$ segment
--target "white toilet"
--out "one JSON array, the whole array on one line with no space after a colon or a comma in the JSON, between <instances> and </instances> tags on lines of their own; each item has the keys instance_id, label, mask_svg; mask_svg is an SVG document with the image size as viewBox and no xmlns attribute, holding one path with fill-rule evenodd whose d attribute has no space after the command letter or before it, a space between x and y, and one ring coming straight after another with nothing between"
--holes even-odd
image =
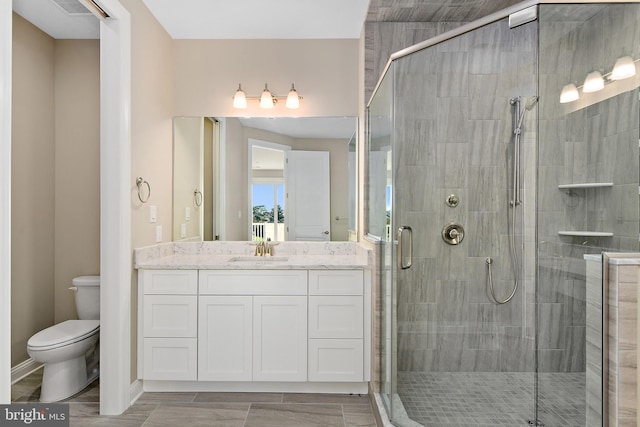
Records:
<instances>
[{"instance_id":1,"label":"white toilet","mask_svg":"<svg viewBox=\"0 0 640 427\"><path fill-rule=\"evenodd\" d=\"M100 276L83 276L72 279L73 287L69 288L75 292L75 299L79 320L68 320L52 326L37 333L28 340L27 347L28 353L33 360L44 364L44 370L40 398L40 402L55 402L70 397L85 388L99 376L100 286Z\"/></svg>"}]
</instances>

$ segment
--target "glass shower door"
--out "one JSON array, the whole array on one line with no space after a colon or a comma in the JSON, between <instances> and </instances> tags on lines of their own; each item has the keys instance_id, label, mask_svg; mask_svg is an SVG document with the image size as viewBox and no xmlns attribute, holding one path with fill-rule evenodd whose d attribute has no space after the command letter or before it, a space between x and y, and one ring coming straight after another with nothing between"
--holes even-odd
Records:
<instances>
[{"instance_id":1,"label":"glass shower door","mask_svg":"<svg viewBox=\"0 0 640 427\"><path fill-rule=\"evenodd\" d=\"M398 255L399 241L392 244L384 279L392 282L385 305L396 337L391 339L389 397L394 425L520 425L535 420L534 407L535 334L533 285L535 270L533 243L535 169L524 165L535 162L536 56L536 22L510 29L506 19L443 42L394 61L391 116L392 168L391 239L395 239L396 231L405 226L412 228L412 266L406 269L407 241ZM515 288L513 299L498 305L491 297L490 284L497 299L506 300ZM520 126L519 149L515 150L515 128ZM520 198L513 194L515 176L518 190Z\"/></svg>"}]
</instances>

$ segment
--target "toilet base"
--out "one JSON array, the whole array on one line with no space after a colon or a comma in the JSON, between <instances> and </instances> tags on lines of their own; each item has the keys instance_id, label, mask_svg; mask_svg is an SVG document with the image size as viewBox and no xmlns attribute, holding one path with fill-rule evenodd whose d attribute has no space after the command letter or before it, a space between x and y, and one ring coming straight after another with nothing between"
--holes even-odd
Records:
<instances>
[{"instance_id":1,"label":"toilet base","mask_svg":"<svg viewBox=\"0 0 640 427\"><path fill-rule=\"evenodd\" d=\"M99 377L99 369L94 362L90 372L87 372L87 368L86 357L83 355L77 358L56 363L48 363L44 365L42 383L40 397L40 402L47 403L60 401L70 397L84 389Z\"/></svg>"}]
</instances>

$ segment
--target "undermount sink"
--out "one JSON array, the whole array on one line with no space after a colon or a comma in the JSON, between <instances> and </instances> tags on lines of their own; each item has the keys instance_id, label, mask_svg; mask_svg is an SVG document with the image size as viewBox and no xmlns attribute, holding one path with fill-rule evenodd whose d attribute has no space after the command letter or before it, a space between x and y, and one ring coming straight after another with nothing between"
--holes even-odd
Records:
<instances>
[{"instance_id":1,"label":"undermount sink","mask_svg":"<svg viewBox=\"0 0 640 427\"><path fill-rule=\"evenodd\" d=\"M288 256L238 256L230 258L228 262L233 263L245 262L247 263L251 262L252 263L275 262L283 262L288 260Z\"/></svg>"}]
</instances>

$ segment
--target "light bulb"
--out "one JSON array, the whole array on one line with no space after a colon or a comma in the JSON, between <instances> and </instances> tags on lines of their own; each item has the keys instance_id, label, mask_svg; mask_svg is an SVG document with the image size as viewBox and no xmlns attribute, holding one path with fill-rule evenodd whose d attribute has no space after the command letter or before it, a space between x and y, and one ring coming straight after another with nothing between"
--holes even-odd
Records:
<instances>
[{"instance_id":1,"label":"light bulb","mask_svg":"<svg viewBox=\"0 0 640 427\"><path fill-rule=\"evenodd\" d=\"M628 56L625 56L618 59L615 64L610 76L610 80L619 80L628 78L634 76L636 72L635 64L632 58Z\"/></svg>"},{"instance_id":2,"label":"light bulb","mask_svg":"<svg viewBox=\"0 0 640 427\"><path fill-rule=\"evenodd\" d=\"M589 93L596 92L604 88L604 80L601 73L598 71L594 71L589 73L586 77L583 85L583 89L582 89L584 93Z\"/></svg>"},{"instance_id":3,"label":"light bulb","mask_svg":"<svg viewBox=\"0 0 640 427\"><path fill-rule=\"evenodd\" d=\"M288 94L286 101L286 107L290 109L295 109L299 108L300 103L298 94L294 86L294 84L292 84L290 92Z\"/></svg>"},{"instance_id":4,"label":"light bulb","mask_svg":"<svg viewBox=\"0 0 640 427\"><path fill-rule=\"evenodd\" d=\"M247 103L246 96L242 89L240 83L239 86L233 98L233 106L236 108L242 109L246 109L247 107Z\"/></svg>"},{"instance_id":5,"label":"light bulb","mask_svg":"<svg viewBox=\"0 0 640 427\"><path fill-rule=\"evenodd\" d=\"M560 96L560 103L567 103L572 102L579 99L579 93L575 85L576 84L566 84L562 89Z\"/></svg>"},{"instance_id":6,"label":"light bulb","mask_svg":"<svg viewBox=\"0 0 640 427\"><path fill-rule=\"evenodd\" d=\"M265 88L262 93L260 100L260 107L264 109L272 109L274 106L273 98L271 93L268 89L266 84L265 83Z\"/></svg>"}]
</instances>

